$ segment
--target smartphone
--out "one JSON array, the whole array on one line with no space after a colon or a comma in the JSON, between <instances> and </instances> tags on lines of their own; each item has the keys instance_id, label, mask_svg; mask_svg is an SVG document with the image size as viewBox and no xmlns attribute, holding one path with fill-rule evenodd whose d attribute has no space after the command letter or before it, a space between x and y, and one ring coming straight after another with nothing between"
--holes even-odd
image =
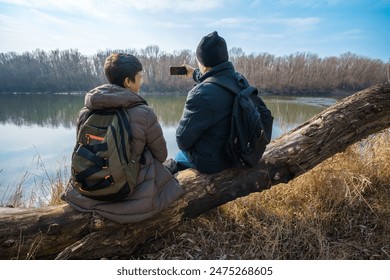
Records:
<instances>
[{"instance_id":1,"label":"smartphone","mask_svg":"<svg viewBox=\"0 0 390 280\"><path fill-rule=\"evenodd\" d=\"M182 66L178 67L175 67L171 66L170 69L170 74L173 75L185 75L187 74L187 70L186 67Z\"/></svg>"}]
</instances>

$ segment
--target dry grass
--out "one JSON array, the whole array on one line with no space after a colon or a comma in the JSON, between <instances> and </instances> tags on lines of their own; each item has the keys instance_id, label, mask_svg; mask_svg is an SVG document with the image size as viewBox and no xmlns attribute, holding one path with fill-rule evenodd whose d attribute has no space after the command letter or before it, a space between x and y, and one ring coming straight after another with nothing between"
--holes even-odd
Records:
<instances>
[{"instance_id":1,"label":"dry grass","mask_svg":"<svg viewBox=\"0 0 390 280\"><path fill-rule=\"evenodd\" d=\"M390 206L390 132L386 131L352 146L345 152L332 157L315 168L287 184L281 184L261 193L254 194L231 202L209 212L194 220L184 223L171 234L150 242L130 258L139 259L348 259L390 259Z\"/></svg>"},{"instance_id":2,"label":"dry grass","mask_svg":"<svg viewBox=\"0 0 390 280\"><path fill-rule=\"evenodd\" d=\"M60 197L67 183L69 174L69 167L64 159L57 162L58 166L54 174L48 171L44 162L37 151L37 155L34 159L37 165L41 171L42 175L37 175L26 171L18 178L15 186L11 187L0 193L0 206L15 207L40 207L48 205L56 205L64 203ZM33 180L34 184L30 191L26 191L26 185L28 180Z\"/></svg>"}]
</instances>

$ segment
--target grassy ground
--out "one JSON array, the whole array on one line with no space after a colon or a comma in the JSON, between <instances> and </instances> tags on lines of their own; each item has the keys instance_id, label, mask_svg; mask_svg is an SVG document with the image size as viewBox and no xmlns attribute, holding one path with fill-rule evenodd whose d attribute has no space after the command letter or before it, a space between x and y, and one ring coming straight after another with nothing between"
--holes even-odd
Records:
<instances>
[{"instance_id":1,"label":"grassy ground","mask_svg":"<svg viewBox=\"0 0 390 280\"><path fill-rule=\"evenodd\" d=\"M390 259L390 184L390 131L388 130L351 146L348 150L325 161L315 168L287 184L279 184L266 191L241 198L210 211L196 219L184 223L168 235L159 237L142 246L135 254L126 257L132 259L312 259ZM51 205L61 203L59 196L66 182L63 169L53 178L49 178L44 188L49 198L44 204ZM23 195L20 186L13 196L3 203L18 206L26 206L25 202L21 203ZM37 196L30 198L30 203L37 204Z\"/></svg>"}]
</instances>

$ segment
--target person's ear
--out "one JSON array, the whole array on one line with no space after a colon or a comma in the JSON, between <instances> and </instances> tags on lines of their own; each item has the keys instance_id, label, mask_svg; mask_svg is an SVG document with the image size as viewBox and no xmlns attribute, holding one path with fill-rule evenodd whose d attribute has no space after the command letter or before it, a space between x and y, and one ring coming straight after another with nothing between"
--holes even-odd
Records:
<instances>
[{"instance_id":1,"label":"person's ear","mask_svg":"<svg viewBox=\"0 0 390 280\"><path fill-rule=\"evenodd\" d=\"M131 80L127 77L126 77L123 83L123 84L125 88L129 88L131 84Z\"/></svg>"}]
</instances>

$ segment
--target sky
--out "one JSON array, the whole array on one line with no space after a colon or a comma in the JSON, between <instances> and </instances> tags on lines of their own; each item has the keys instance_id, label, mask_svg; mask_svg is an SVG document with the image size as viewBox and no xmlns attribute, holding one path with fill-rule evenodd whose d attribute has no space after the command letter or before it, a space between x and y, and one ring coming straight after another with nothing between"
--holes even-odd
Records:
<instances>
[{"instance_id":1,"label":"sky","mask_svg":"<svg viewBox=\"0 0 390 280\"><path fill-rule=\"evenodd\" d=\"M143 49L152 45L157 45L160 51L171 53L183 50L194 50L203 36L215 31L227 41L228 48L241 48L245 54L267 53L279 56L289 55L298 52L317 54L321 57L336 56L348 52L385 62L390 61L390 0L290 0L224 0L54 0L0 0L0 52L15 52L20 53L37 49L48 50L77 49L81 54L92 55L103 50Z\"/></svg>"}]
</instances>

